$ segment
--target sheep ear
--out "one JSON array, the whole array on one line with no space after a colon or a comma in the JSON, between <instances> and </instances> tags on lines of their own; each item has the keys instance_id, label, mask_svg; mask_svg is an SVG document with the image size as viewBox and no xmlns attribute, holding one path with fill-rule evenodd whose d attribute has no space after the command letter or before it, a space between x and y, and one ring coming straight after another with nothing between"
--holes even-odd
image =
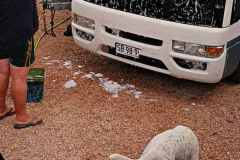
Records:
<instances>
[{"instance_id":1,"label":"sheep ear","mask_svg":"<svg viewBox=\"0 0 240 160\"><path fill-rule=\"evenodd\" d=\"M133 160L129 158L119 154L113 154L110 156L110 160Z\"/></svg>"}]
</instances>

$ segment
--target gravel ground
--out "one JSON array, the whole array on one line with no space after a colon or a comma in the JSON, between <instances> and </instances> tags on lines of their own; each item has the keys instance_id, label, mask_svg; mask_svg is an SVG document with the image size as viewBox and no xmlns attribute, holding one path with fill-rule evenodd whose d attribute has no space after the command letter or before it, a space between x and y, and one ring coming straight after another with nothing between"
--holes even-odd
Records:
<instances>
[{"instance_id":1,"label":"gravel ground","mask_svg":"<svg viewBox=\"0 0 240 160\"><path fill-rule=\"evenodd\" d=\"M0 122L0 151L7 160L90 160L106 160L111 153L120 153L136 159L143 150L146 143L155 135L177 125L186 125L193 129L199 139L201 147L201 160L240 160L240 85L235 85L225 81L215 85L209 84L202 84L184 80L177 79L161 74L138 68L92 54L82 49L73 42L72 38L66 38L62 34L67 24L56 29L57 37L46 36L42 42L37 52L37 61L34 67L44 67L46 70L45 93L44 101L39 104L29 104L28 108L31 113L41 116L44 120L44 124L38 127L21 130L14 130L11 124L15 121L13 116ZM98 79L90 79L85 77L91 72L100 73L112 80L113 84L130 84L135 86L134 90L140 93L137 97L128 88L122 91L115 96L107 92L100 84ZM64 84L72 79L77 83L76 87L68 89L64 89ZM56 13L56 21L65 16L70 14L66 12ZM10 97L8 105L13 106Z\"/></svg>"}]
</instances>

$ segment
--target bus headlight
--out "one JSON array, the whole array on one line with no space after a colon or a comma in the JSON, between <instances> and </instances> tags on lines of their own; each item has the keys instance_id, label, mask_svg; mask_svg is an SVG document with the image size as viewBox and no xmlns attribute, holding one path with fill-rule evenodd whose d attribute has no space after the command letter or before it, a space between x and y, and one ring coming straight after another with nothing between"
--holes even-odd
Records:
<instances>
[{"instance_id":1,"label":"bus headlight","mask_svg":"<svg viewBox=\"0 0 240 160\"><path fill-rule=\"evenodd\" d=\"M73 14L73 22L78 25L82 27L88 28L94 30L95 30L95 24L94 20L91 19L86 17L80 16L76 14Z\"/></svg>"},{"instance_id":2,"label":"bus headlight","mask_svg":"<svg viewBox=\"0 0 240 160\"><path fill-rule=\"evenodd\" d=\"M182 41L173 41L172 45L173 51L180 53L191 55L202 57L211 58L216 58L221 56L224 51L224 46L209 46L197 44L184 42Z\"/></svg>"}]
</instances>

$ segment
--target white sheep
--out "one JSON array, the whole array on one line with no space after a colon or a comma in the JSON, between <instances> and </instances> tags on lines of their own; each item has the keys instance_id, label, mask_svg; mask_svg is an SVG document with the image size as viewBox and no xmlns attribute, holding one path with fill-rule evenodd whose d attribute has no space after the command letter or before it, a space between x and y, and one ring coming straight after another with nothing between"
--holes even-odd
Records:
<instances>
[{"instance_id":1,"label":"white sheep","mask_svg":"<svg viewBox=\"0 0 240 160\"><path fill-rule=\"evenodd\" d=\"M199 160L199 146L198 139L190 128L183 126L177 126L176 128L168 130L154 137L146 147L143 153L139 159L137 160ZM118 154L112 154L110 157L111 160L133 160L129 158Z\"/></svg>"}]
</instances>

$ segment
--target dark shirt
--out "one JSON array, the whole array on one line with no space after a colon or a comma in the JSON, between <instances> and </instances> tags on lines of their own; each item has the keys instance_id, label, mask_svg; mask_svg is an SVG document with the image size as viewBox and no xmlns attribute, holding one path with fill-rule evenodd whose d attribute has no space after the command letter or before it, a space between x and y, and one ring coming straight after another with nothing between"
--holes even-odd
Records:
<instances>
[{"instance_id":1,"label":"dark shirt","mask_svg":"<svg viewBox=\"0 0 240 160\"><path fill-rule=\"evenodd\" d=\"M38 21L36 4L36 0L0 0L0 51L6 49L16 46L24 41L28 40L37 30L38 28Z\"/></svg>"}]
</instances>

